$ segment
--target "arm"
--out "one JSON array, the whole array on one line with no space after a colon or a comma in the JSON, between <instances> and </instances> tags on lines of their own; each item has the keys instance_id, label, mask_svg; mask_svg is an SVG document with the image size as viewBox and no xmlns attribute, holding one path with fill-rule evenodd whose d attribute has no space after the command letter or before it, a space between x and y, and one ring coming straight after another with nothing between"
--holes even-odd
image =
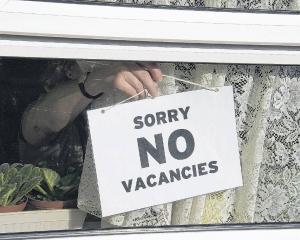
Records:
<instances>
[{"instance_id":1,"label":"arm","mask_svg":"<svg viewBox=\"0 0 300 240\"><path fill-rule=\"evenodd\" d=\"M57 86L44 96L24 113L22 124L22 132L24 137L27 142L33 145L38 146L50 140L58 133L78 116L93 100L83 96L78 86L78 81L68 81ZM111 82L113 86L131 96L141 91L146 87L152 96L157 96L157 88L156 81L161 80L161 72L155 65L149 64L144 64L143 66L131 63L132 64L112 64L109 66L97 68L89 75L85 83L85 88L88 93L92 95L96 95L102 91Z\"/></svg>"}]
</instances>

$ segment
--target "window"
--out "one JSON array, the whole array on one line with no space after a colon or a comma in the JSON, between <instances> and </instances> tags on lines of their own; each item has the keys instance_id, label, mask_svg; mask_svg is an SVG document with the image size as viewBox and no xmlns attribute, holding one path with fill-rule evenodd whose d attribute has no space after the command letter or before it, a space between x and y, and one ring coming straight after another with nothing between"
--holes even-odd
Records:
<instances>
[{"instance_id":1,"label":"window","mask_svg":"<svg viewBox=\"0 0 300 240\"><path fill-rule=\"evenodd\" d=\"M213 63L241 63L282 64L297 64L299 40L299 14L279 14L201 11L160 9L146 9L122 7L79 5L43 2L20 1L12 0L2 6L0 30L2 34L0 45L3 56L53 57L68 58L98 59L113 60L132 60L202 62ZM33 51L38 48L42 51Z\"/></svg>"},{"instance_id":2,"label":"window","mask_svg":"<svg viewBox=\"0 0 300 240\"><path fill-rule=\"evenodd\" d=\"M85 216L82 211L73 211L76 221L74 227L84 223L84 231L93 230L116 232L120 228L135 227L135 231L144 231L143 227L149 227L153 232L158 230L152 226L163 226L177 231L179 225L187 229L201 229L205 227L228 228L233 226L255 228L259 226L288 227L290 223L299 222L299 196L300 190L299 179L299 103L300 59L299 44L300 16L296 14L245 12L176 10L172 9L134 8L130 7L31 1L18 1L12 0L0 5L0 31L2 35L0 41L1 69L1 120L1 161L13 163L20 161L33 163L37 167L54 169L62 176L74 173L72 168L69 173L67 164L58 157L51 167L37 157L53 159L51 146L39 145L38 151L28 147L29 143L43 142L45 138L33 138L31 132L24 136L28 124L47 114L39 112L50 110L49 104L42 101L59 84L77 79L74 75L79 62L100 67L105 60L107 65L132 63L148 61L156 62L163 73L169 76L159 86L163 94L195 90L191 85L177 81L175 77L213 87L217 86L232 85L234 90L237 129L244 182L243 187L198 197L138 212L106 218L101 220L93 215L99 216L97 206L85 199L91 191L88 184L82 190L78 204L79 208L89 213L85 221L81 221ZM72 159L83 158L84 147L87 140L84 117L77 114L71 125L56 126L61 134L53 136L49 134L47 142L56 144L63 143L67 146L59 149L69 149L69 154L61 154ZM268 8L277 8L281 4L297 12L296 2L279 3L264 6ZM104 105L113 105L123 95L104 98ZM89 174L85 174L80 180L90 183ZM64 118L59 114L60 123ZM26 122L26 114L31 117Z\"/></svg>"}]
</instances>

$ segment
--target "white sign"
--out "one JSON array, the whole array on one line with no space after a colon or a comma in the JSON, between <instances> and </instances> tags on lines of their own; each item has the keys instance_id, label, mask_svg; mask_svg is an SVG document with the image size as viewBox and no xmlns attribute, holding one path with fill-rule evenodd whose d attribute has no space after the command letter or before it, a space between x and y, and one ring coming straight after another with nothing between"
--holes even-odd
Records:
<instances>
[{"instance_id":1,"label":"white sign","mask_svg":"<svg viewBox=\"0 0 300 240\"><path fill-rule=\"evenodd\" d=\"M200 90L164 96L118 105L104 112L100 109L88 111L88 116L99 189L102 212L103 217L169 202L217 191L242 186L242 179L236 129L232 86L219 88L218 92L206 90Z\"/></svg>"}]
</instances>

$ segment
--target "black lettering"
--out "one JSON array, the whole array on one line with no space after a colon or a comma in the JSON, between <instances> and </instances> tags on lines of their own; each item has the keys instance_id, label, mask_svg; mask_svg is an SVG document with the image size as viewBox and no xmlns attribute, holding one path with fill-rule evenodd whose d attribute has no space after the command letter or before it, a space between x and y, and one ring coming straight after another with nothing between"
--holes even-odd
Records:
<instances>
[{"instance_id":1,"label":"black lettering","mask_svg":"<svg viewBox=\"0 0 300 240\"><path fill-rule=\"evenodd\" d=\"M142 120L141 122L142 118L141 116L136 116L133 121L136 125L135 126L134 128L137 129L141 129L143 127L143 123Z\"/></svg>"},{"instance_id":2,"label":"black lettering","mask_svg":"<svg viewBox=\"0 0 300 240\"><path fill-rule=\"evenodd\" d=\"M191 170L191 168L187 166L185 167L183 167L181 173L183 178L186 179L190 178L190 177L193 175L189 173L188 175L186 172Z\"/></svg>"},{"instance_id":3,"label":"black lettering","mask_svg":"<svg viewBox=\"0 0 300 240\"><path fill-rule=\"evenodd\" d=\"M160 173L159 181L158 185L162 185L162 183L169 183L169 181L165 173L163 172Z\"/></svg>"},{"instance_id":4,"label":"black lettering","mask_svg":"<svg viewBox=\"0 0 300 240\"><path fill-rule=\"evenodd\" d=\"M204 175L205 175L209 172L205 171L205 169L206 163L201 163L196 166L198 166L198 170L199 176Z\"/></svg>"},{"instance_id":5,"label":"black lettering","mask_svg":"<svg viewBox=\"0 0 300 240\"><path fill-rule=\"evenodd\" d=\"M146 139L144 137L140 138L137 139L139 152L140 159L141 163L141 167L144 168L149 167L149 164L148 153L160 164L166 163L165 153L164 148L162 134L156 134L154 135L155 139L155 147Z\"/></svg>"},{"instance_id":6,"label":"black lettering","mask_svg":"<svg viewBox=\"0 0 300 240\"><path fill-rule=\"evenodd\" d=\"M167 123L166 117L166 113L161 111L162 112L158 112L156 113L157 123L159 125L160 125L162 121L163 124Z\"/></svg>"},{"instance_id":7,"label":"black lettering","mask_svg":"<svg viewBox=\"0 0 300 240\"><path fill-rule=\"evenodd\" d=\"M146 126L150 127L154 125L155 123L155 119L154 115L150 114L147 114L144 119L145 123Z\"/></svg>"},{"instance_id":8,"label":"black lettering","mask_svg":"<svg viewBox=\"0 0 300 240\"><path fill-rule=\"evenodd\" d=\"M169 122L172 122L174 119L174 121L178 121L177 115L178 113L176 109L172 109L167 111L168 113L168 118Z\"/></svg>"},{"instance_id":9,"label":"black lettering","mask_svg":"<svg viewBox=\"0 0 300 240\"><path fill-rule=\"evenodd\" d=\"M122 184L126 192L131 192L132 183L132 179L130 179L127 184L125 181L122 181Z\"/></svg>"},{"instance_id":10,"label":"black lettering","mask_svg":"<svg viewBox=\"0 0 300 240\"><path fill-rule=\"evenodd\" d=\"M193 175L195 178L197 175L197 170L196 165L192 165Z\"/></svg>"},{"instance_id":11,"label":"black lettering","mask_svg":"<svg viewBox=\"0 0 300 240\"><path fill-rule=\"evenodd\" d=\"M211 161L211 163L210 161L208 165L210 169L209 172L210 173L216 173L218 170L217 161Z\"/></svg>"},{"instance_id":12,"label":"black lettering","mask_svg":"<svg viewBox=\"0 0 300 240\"><path fill-rule=\"evenodd\" d=\"M141 188L145 189L146 187L141 177L138 177L136 181L136 186L135 191L137 191Z\"/></svg>"},{"instance_id":13,"label":"black lettering","mask_svg":"<svg viewBox=\"0 0 300 240\"><path fill-rule=\"evenodd\" d=\"M190 131L189 131L185 129L180 129L173 131L169 138L168 145L170 153L172 157L178 160L182 160L187 158L191 156L194 150L195 144L193 136ZM179 151L177 147L177 140L179 137L183 137L185 139L186 145L186 149L182 152Z\"/></svg>"},{"instance_id":14,"label":"black lettering","mask_svg":"<svg viewBox=\"0 0 300 240\"><path fill-rule=\"evenodd\" d=\"M181 179L180 169L178 168L174 171L175 170L171 170L169 171L170 179L171 182L174 182L174 178L175 179L178 181L182 180Z\"/></svg>"},{"instance_id":15,"label":"black lettering","mask_svg":"<svg viewBox=\"0 0 300 240\"><path fill-rule=\"evenodd\" d=\"M157 183L155 182L151 182L151 179L155 179L157 177L153 174L152 174L148 176L147 179L147 184L149 187L153 187L157 185Z\"/></svg>"},{"instance_id":16,"label":"black lettering","mask_svg":"<svg viewBox=\"0 0 300 240\"><path fill-rule=\"evenodd\" d=\"M190 108L190 106L187 106L185 109L181 108L179 108L179 110L182 114L184 119L187 119L187 115Z\"/></svg>"}]
</instances>

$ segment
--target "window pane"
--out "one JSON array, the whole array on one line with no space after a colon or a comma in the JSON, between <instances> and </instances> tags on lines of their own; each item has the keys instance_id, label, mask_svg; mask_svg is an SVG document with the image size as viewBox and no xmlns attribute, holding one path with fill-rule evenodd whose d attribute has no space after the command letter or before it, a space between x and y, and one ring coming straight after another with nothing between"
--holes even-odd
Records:
<instances>
[{"instance_id":1,"label":"window pane","mask_svg":"<svg viewBox=\"0 0 300 240\"><path fill-rule=\"evenodd\" d=\"M55 210L49 210L48 215L40 215L39 222L31 223L31 227L18 227L17 222L29 223L22 210L8 225L0 225L0 232L38 231L80 228L87 229L95 229L127 227L150 227L157 226L246 223L282 223L299 222L300 166L299 124L300 102L300 66L247 65L237 64L163 63L150 64L146 63L70 60L3 58L0 61L0 153L0 218L7 218L9 214L3 212L3 206L20 205L29 197L25 211L35 216L47 207L36 202L44 200L61 201L56 203L55 208L59 208L63 202L66 208L74 211L72 217L73 225L64 225L70 216L50 214ZM156 70L149 77L154 81L164 75L163 79L158 85L158 94L163 95L195 90L199 88L181 80L190 81L206 87L218 87L230 85L234 88L235 114L244 186L237 188L196 197L101 219L101 213L91 145L85 113L87 109L113 105L127 98L126 92L130 95L138 92L138 84L134 74L136 70L145 71L145 67ZM94 96L104 91L104 95L93 100L85 96L79 88L77 83L85 81L87 93ZM133 75L127 79L129 85L122 85L126 79L121 79L121 85L116 84L118 74L124 74L129 72ZM49 224L49 218L62 217L61 224ZM20 182L24 184L29 182L33 185L21 192ZM14 163L31 164L26 171L26 179L24 175L24 165L11 165ZM89 84L101 75L103 81ZM11 178L8 172L8 168L15 172ZM80 185L77 205L76 203L79 181ZM149 90L154 96L156 89ZM85 212L89 213L85 219Z\"/></svg>"}]
</instances>

